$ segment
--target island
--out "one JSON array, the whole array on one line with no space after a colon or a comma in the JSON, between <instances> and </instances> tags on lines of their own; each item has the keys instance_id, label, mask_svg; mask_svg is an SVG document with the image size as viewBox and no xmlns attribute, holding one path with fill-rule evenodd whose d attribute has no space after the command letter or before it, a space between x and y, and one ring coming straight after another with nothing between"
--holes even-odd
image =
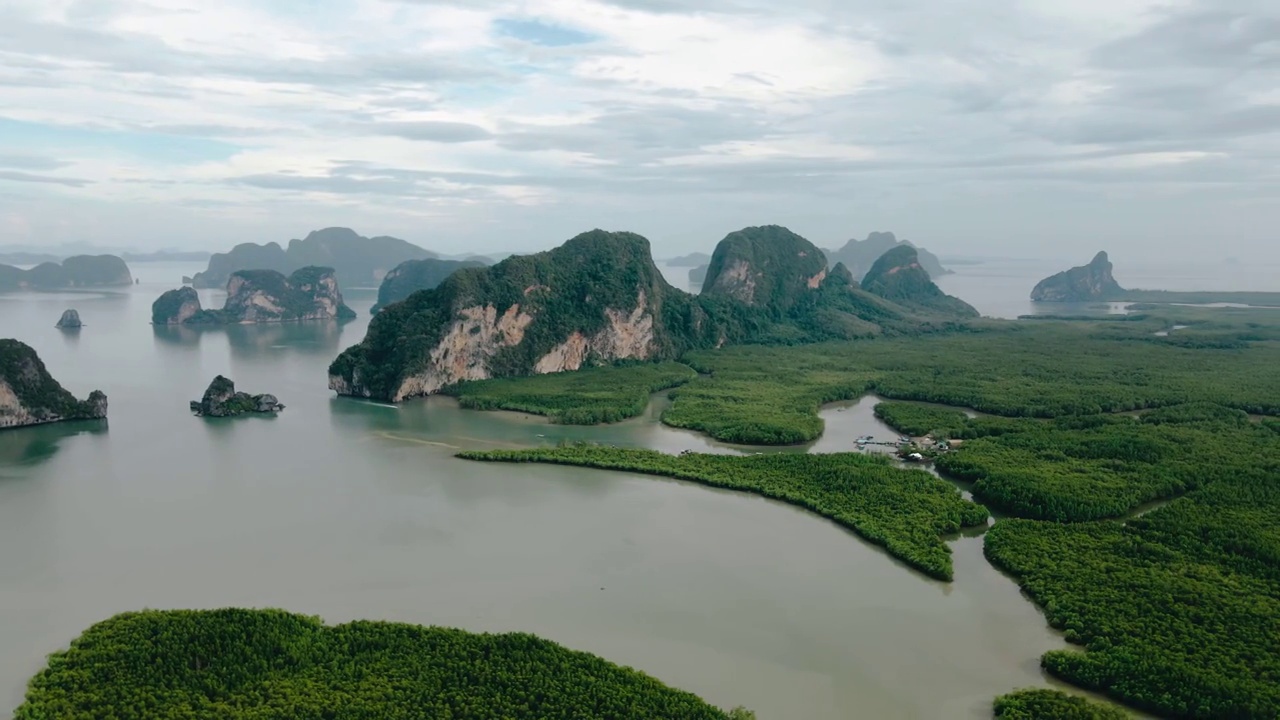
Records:
<instances>
[{"instance_id":1,"label":"island","mask_svg":"<svg viewBox=\"0 0 1280 720\"><path fill-rule=\"evenodd\" d=\"M371 311L374 315L389 304L403 300L415 292L435 288L446 278L459 269L483 267L490 264L477 259L455 260L428 258L426 259L405 261L387 273L379 287L377 300Z\"/></svg>"},{"instance_id":2,"label":"island","mask_svg":"<svg viewBox=\"0 0 1280 720\"><path fill-rule=\"evenodd\" d=\"M107 396L96 389L84 401L78 400L51 376L33 348L15 339L0 339L0 429L74 420L101 419L107 417Z\"/></svg>"},{"instance_id":3,"label":"island","mask_svg":"<svg viewBox=\"0 0 1280 720\"><path fill-rule=\"evenodd\" d=\"M345 304L332 268L311 266L297 270L287 277L273 270L244 270L233 273L227 283L227 297L222 310L203 310L196 290L187 286L165 292L152 305L152 322L156 325L212 325L245 324L318 320L350 320L356 313Z\"/></svg>"},{"instance_id":4,"label":"island","mask_svg":"<svg viewBox=\"0 0 1280 720\"><path fill-rule=\"evenodd\" d=\"M780 226L761 226L730 233L718 245L710 263L705 291L697 296L672 288L663 278L652 259L648 240L633 233L596 230L581 234L552 251L509 258L489 268L473 268L454 273L434 289L418 292L375 315L364 341L341 354L330 367L330 387L340 394L394 400L433 394L459 382L570 370L622 361L674 360L688 350L744 342L800 342L861 337L942 327L976 317L976 312L956 299L953 304L925 277L922 284L879 283L868 291L858 287L842 264L828 270L825 256L811 242Z\"/></svg>"},{"instance_id":5,"label":"island","mask_svg":"<svg viewBox=\"0 0 1280 720\"><path fill-rule=\"evenodd\" d=\"M273 270L286 274L307 266L331 267L345 286L376 286L388 272L404 261L437 257L434 253L400 239L388 236L364 237L349 228L332 227L308 233L307 238L290 240L286 249L274 242L264 244L244 243L237 245L228 253L218 253L210 257L207 269L193 276L192 285L199 289L225 287L234 273L243 270L258 269Z\"/></svg>"},{"instance_id":6,"label":"island","mask_svg":"<svg viewBox=\"0 0 1280 720\"><path fill-rule=\"evenodd\" d=\"M67 309L62 315L55 325L56 328L66 330L79 330L83 325L77 310L73 309Z\"/></svg>"},{"instance_id":7,"label":"island","mask_svg":"<svg viewBox=\"0 0 1280 720\"><path fill-rule=\"evenodd\" d=\"M937 278L953 272L945 268L934 254L905 240L899 240L893 232L871 232L865 240L850 239L841 249L824 251L831 266L842 262L856 279L861 279L869 272L875 261L894 248L904 246L915 248L920 265L931 278Z\"/></svg>"},{"instance_id":8,"label":"island","mask_svg":"<svg viewBox=\"0 0 1280 720\"><path fill-rule=\"evenodd\" d=\"M62 263L45 262L26 270L9 265L0 265L0 291L19 291L23 290L50 291L74 289L117 287L135 284L125 260L113 255L79 255L66 258Z\"/></svg>"},{"instance_id":9,"label":"island","mask_svg":"<svg viewBox=\"0 0 1280 720\"><path fill-rule=\"evenodd\" d=\"M201 400L190 401L190 408L197 416L218 417L229 417L247 414L276 414L285 408L274 395L268 394L253 395L236 391L233 381L221 375L217 375L207 388Z\"/></svg>"},{"instance_id":10,"label":"island","mask_svg":"<svg viewBox=\"0 0 1280 720\"><path fill-rule=\"evenodd\" d=\"M694 267L706 265L710 262L711 256L705 253L697 252L686 255L675 257L667 260L666 264L673 267Z\"/></svg>"},{"instance_id":11,"label":"island","mask_svg":"<svg viewBox=\"0 0 1280 720\"><path fill-rule=\"evenodd\" d=\"M689 287L696 288L700 291L704 284L709 270L709 264L704 264L693 268L688 271L688 277Z\"/></svg>"},{"instance_id":12,"label":"island","mask_svg":"<svg viewBox=\"0 0 1280 720\"><path fill-rule=\"evenodd\" d=\"M1113 266L1108 257L1107 252L1103 251L1096 254L1092 261L1086 265L1072 268L1044 279L1037 284L1031 294L1031 300L1038 302L1084 302L1118 300L1126 292L1113 277Z\"/></svg>"},{"instance_id":13,"label":"island","mask_svg":"<svg viewBox=\"0 0 1280 720\"><path fill-rule=\"evenodd\" d=\"M932 282L920 259L918 249L906 244L900 244L886 252L872 266L863 280L862 287L867 291L905 306L961 317L979 317L978 311L966 302L945 293Z\"/></svg>"},{"instance_id":14,"label":"island","mask_svg":"<svg viewBox=\"0 0 1280 720\"><path fill-rule=\"evenodd\" d=\"M14 720L42 720L50 718L113 718L117 720L153 720L157 718L218 718L228 720L271 718L365 718L383 720L534 718L606 718L610 720L750 720L755 716L741 707L727 712L644 674L525 633L479 634L455 629L363 620L329 627L318 618L276 610L227 608L214 610L149 610L118 615L89 628L67 648L50 656L48 666L30 681L24 703L15 711Z\"/></svg>"}]
</instances>

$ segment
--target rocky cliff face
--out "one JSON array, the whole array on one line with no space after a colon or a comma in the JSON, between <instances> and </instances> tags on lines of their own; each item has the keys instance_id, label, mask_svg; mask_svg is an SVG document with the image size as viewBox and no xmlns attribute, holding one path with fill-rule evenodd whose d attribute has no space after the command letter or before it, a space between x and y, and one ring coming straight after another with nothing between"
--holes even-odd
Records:
<instances>
[{"instance_id":1,"label":"rocky cliff face","mask_svg":"<svg viewBox=\"0 0 1280 720\"><path fill-rule=\"evenodd\" d=\"M484 267L486 263L474 260L448 260L429 258L428 259L407 261L398 265L384 277L379 288L377 300L371 311L375 314L387 305L405 299L414 292L435 288L446 278L458 270L471 267Z\"/></svg>"},{"instance_id":2,"label":"rocky cliff face","mask_svg":"<svg viewBox=\"0 0 1280 720\"><path fill-rule=\"evenodd\" d=\"M1113 267L1106 252L1099 252L1088 265L1076 267L1044 279L1036 285L1031 294L1031 300L1039 302L1086 302L1112 299L1121 296L1125 291L1116 281L1112 274Z\"/></svg>"},{"instance_id":3,"label":"rocky cliff face","mask_svg":"<svg viewBox=\"0 0 1280 720\"><path fill-rule=\"evenodd\" d=\"M924 249L916 247L906 240L900 240L891 232L871 232L865 240L850 239L840 250L829 250L824 253L831 264L843 263L856 278L864 277L878 259L890 250L901 245L906 245L916 249L918 262L930 277L935 279L952 272L943 266L936 256Z\"/></svg>"},{"instance_id":4,"label":"rocky cliff face","mask_svg":"<svg viewBox=\"0 0 1280 720\"><path fill-rule=\"evenodd\" d=\"M153 324L245 324L323 320L347 320L355 317L355 312L345 305L332 268L305 267L287 277L273 270L246 270L233 273L227 284L227 297L222 310L202 310L196 290L186 287L166 292L153 304Z\"/></svg>"},{"instance_id":5,"label":"rocky cliff face","mask_svg":"<svg viewBox=\"0 0 1280 720\"><path fill-rule=\"evenodd\" d=\"M307 266L333 267L337 276L346 287L377 285L389 271L405 261L435 257L434 253L400 239L388 236L364 237L350 229L333 227L311 232L306 238L290 240L286 250L276 243L261 245L249 243L237 245L229 253L212 255L207 270L193 276L193 285L198 288L224 288L233 273L241 270L266 269L286 274Z\"/></svg>"},{"instance_id":6,"label":"rocky cliff face","mask_svg":"<svg viewBox=\"0 0 1280 720\"><path fill-rule=\"evenodd\" d=\"M959 317L976 317L980 314L971 306L959 299L946 294L932 281L920 262L916 249L908 245L897 245L879 258L864 278L861 287L868 292L905 307L948 314Z\"/></svg>"},{"instance_id":7,"label":"rocky cliff face","mask_svg":"<svg viewBox=\"0 0 1280 720\"><path fill-rule=\"evenodd\" d=\"M85 401L79 401L52 378L32 348L14 339L0 339L0 429L70 420L105 418L107 413L107 398L102 392L94 390Z\"/></svg>"},{"instance_id":8,"label":"rocky cliff face","mask_svg":"<svg viewBox=\"0 0 1280 720\"><path fill-rule=\"evenodd\" d=\"M805 239L781 226L750 227L730 234L719 243L709 265L701 294L709 298L728 298L752 307L764 308L777 314L786 312L810 291L817 289L827 274L827 261L821 251Z\"/></svg>"},{"instance_id":9,"label":"rocky cliff face","mask_svg":"<svg viewBox=\"0 0 1280 720\"><path fill-rule=\"evenodd\" d=\"M228 417L251 413L274 414L284 409L275 396L270 394L251 395L247 393L236 391L233 381L219 374L211 383L200 400L190 402L190 408L196 415L212 417Z\"/></svg>"},{"instance_id":10,"label":"rocky cliff face","mask_svg":"<svg viewBox=\"0 0 1280 720\"><path fill-rule=\"evenodd\" d=\"M0 264L0 290L33 290L42 291L83 288L114 287L132 285L134 281L127 265L120 257L110 255L69 257L60 264L55 262L44 262L28 270Z\"/></svg>"},{"instance_id":11,"label":"rocky cliff face","mask_svg":"<svg viewBox=\"0 0 1280 720\"><path fill-rule=\"evenodd\" d=\"M179 289L167 291L154 302L152 308L152 323L156 325L177 325L187 323L202 314L201 303L197 292L189 286Z\"/></svg>"}]
</instances>

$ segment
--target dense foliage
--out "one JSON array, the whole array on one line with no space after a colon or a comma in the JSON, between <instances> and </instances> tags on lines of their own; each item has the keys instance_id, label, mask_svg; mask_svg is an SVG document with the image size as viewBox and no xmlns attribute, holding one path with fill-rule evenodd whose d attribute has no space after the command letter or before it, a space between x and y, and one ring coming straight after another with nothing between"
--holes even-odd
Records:
<instances>
[{"instance_id":1,"label":"dense foliage","mask_svg":"<svg viewBox=\"0 0 1280 720\"><path fill-rule=\"evenodd\" d=\"M152 305L152 323L158 325L172 324L178 321L179 315L184 305L191 303L197 314L202 314L198 293L192 287L183 287L164 292ZM196 316L193 315L188 321Z\"/></svg>"},{"instance_id":2,"label":"dense foliage","mask_svg":"<svg viewBox=\"0 0 1280 720\"><path fill-rule=\"evenodd\" d=\"M259 269L235 271L227 282L228 296L221 310L201 310L182 322L186 324L229 324L247 322L276 322L309 319L329 319L348 320L355 317L355 312L345 305L332 268L308 266L296 270L287 277L274 270ZM184 303L192 302L199 306L198 294L191 287L164 292L152 305L153 324L167 324L173 321ZM259 294L267 300L266 305L256 301ZM331 317L329 311L330 305L337 306Z\"/></svg>"},{"instance_id":3,"label":"dense foliage","mask_svg":"<svg viewBox=\"0 0 1280 720\"><path fill-rule=\"evenodd\" d=\"M978 317L978 311L960 299L945 294L932 280L928 272L921 266L916 249L903 243L889 250L874 262L862 281L862 287L867 291L895 303L961 317Z\"/></svg>"},{"instance_id":4,"label":"dense foliage","mask_svg":"<svg viewBox=\"0 0 1280 720\"><path fill-rule=\"evenodd\" d=\"M681 385L696 377L696 372L685 365L672 362L594 368L576 372L543 374L521 379L497 379L459 384L445 391L457 397L462 407L481 410L504 409L544 415L558 423L587 425L614 422L642 414L649 403L653 393Z\"/></svg>"},{"instance_id":5,"label":"dense foliage","mask_svg":"<svg viewBox=\"0 0 1280 720\"><path fill-rule=\"evenodd\" d=\"M52 262L43 262L28 270L6 265L0 265L0 292L25 289L36 290L56 290L60 289L122 286L133 284L133 279L126 263L120 257L112 255L93 256L81 255L66 258L62 263Z\"/></svg>"},{"instance_id":6,"label":"dense foliage","mask_svg":"<svg viewBox=\"0 0 1280 720\"><path fill-rule=\"evenodd\" d=\"M377 300L370 312L376 313L389 304L402 300L417 291L435 288L446 278L458 269L469 267L483 267L485 263L472 260L447 260L435 258L405 261L387 273L379 286Z\"/></svg>"},{"instance_id":7,"label":"dense foliage","mask_svg":"<svg viewBox=\"0 0 1280 720\"><path fill-rule=\"evenodd\" d=\"M826 257L807 240L783 227L772 225L746 228L729 234L717 246L709 263L702 293L706 296L727 298L761 309L772 319L780 319L815 287L812 283L821 280L826 267Z\"/></svg>"},{"instance_id":8,"label":"dense foliage","mask_svg":"<svg viewBox=\"0 0 1280 720\"><path fill-rule=\"evenodd\" d=\"M676 478L718 487L747 491L800 506L845 526L930 577L946 580L953 578L950 550L940 536L987 523L988 513L984 507L966 501L954 487L924 471L896 469L885 457L853 453L831 454L770 454L735 456L686 453L676 456L654 451L591 446L574 446L513 451L463 452L458 457L486 461L551 463L636 472Z\"/></svg>"},{"instance_id":9,"label":"dense foliage","mask_svg":"<svg viewBox=\"0 0 1280 720\"><path fill-rule=\"evenodd\" d=\"M1090 701L1084 698L1046 689L1028 689L1011 693L997 698L994 704L995 717L1001 720L1124 720L1130 716L1118 708Z\"/></svg>"},{"instance_id":10,"label":"dense foliage","mask_svg":"<svg viewBox=\"0 0 1280 720\"><path fill-rule=\"evenodd\" d=\"M900 240L891 232L871 232L865 240L850 239L840 250L824 251L830 264L844 263L854 277L860 280L868 273L874 263L888 251L899 245L911 245L908 241ZM934 254L922 248L915 248L921 266L931 277L936 278L950 273Z\"/></svg>"},{"instance_id":11,"label":"dense foliage","mask_svg":"<svg viewBox=\"0 0 1280 720\"><path fill-rule=\"evenodd\" d=\"M1155 290L1124 290L1119 298L1126 301L1145 303L1221 304L1233 304L1272 308L1280 307L1280 293L1275 292L1215 291L1177 291Z\"/></svg>"},{"instance_id":12,"label":"dense foliage","mask_svg":"<svg viewBox=\"0 0 1280 720\"><path fill-rule=\"evenodd\" d=\"M31 679L25 703L15 712L15 720L157 720L203 718L234 720L507 720L516 718L650 720L749 720L751 713L740 710L728 714L639 672L524 634L474 634L452 629L366 621L326 627L319 619L272 610L225 609L209 611L150 611L122 614L89 628L65 651L50 656L48 667Z\"/></svg>"},{"instance_id":13,"label":"dense foliage","mask_svg":"<svg viewBox=\"0 0 1280 720\"><path fill-rule=\"evenodd\" d=\"M207 269L194 275L193 282L196 288L224 288L233 273L243 270L272 270L285 274L305 266L324 266L334 268L340 282L349 287L372 285L379 282L382 276L401 263L410 260L434 257L433 253L400 239L384 236L365 238L346 228L329 228L311 232L304 240L291 239L286 250L274 242L263 245L247 243L237 245L228 253L218 253L210 257Z\"/></svg>"},{"instance_id":14,"label":"dense foliage","mask_svg":"<svg viewBox=\"0 0 1280 720\"><path fill-rule=\"evenodd\" d=\"M0 339L0 387L6 387L13 393L21 407L37 421L64 419L84 419L101 417L101 408L105 407L106 398L96 391L90 396L89 401L79 401L51 376L33 348L15 339ZM0 408L0 428L10 424Z\"/></svg>"}]
</instances>

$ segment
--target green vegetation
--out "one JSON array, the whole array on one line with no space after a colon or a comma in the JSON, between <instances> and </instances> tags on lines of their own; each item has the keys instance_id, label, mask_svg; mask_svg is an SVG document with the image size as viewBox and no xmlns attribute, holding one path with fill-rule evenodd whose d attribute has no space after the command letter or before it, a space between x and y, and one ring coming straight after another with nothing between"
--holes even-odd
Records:
<instances>
[{"instance_id":1,"label":"green vegetation","mask_svg":"<svg viewBox=\"0 0 1280 720\"><path fill-rule=\"evenodd\" d=\"M375 314L387 305L402 300L417 291L435 288L446 278L458 269L469 267L484 267L484 263L471 260L456 261L433 258L406 261L397 266L386 275L379 286L377 300L370 312Z\"/></svg>"},{"instance_id":2,"label":"green vegetation","mask_svg":"<svg viewBox=\"0 0 1280 720\"><path fill-rule=\"evenodd\" d=\"M1038 302L1086 302L1118 299L1125 291L1116 281L1113 276L1113 267L1106 252L1099 252L1088 265L1074 267L1041 280L1031 292L1031 300Z\"/></svg>"},{"instance_id":3,"label":"green vegetation","mask_svg":"<svg viewBox=\"0 0 1280 720\"><path fill-rule=\"evenodd\" d=\"M1125 301L1144 303L1175 303L1200 305L1205 304L1233 304L1272 308L1280 308L1280 292L1242 292L1139 290L1123 290L1118 299Z\"/></svg>"},{"instance_id":4,"label":"green vegetation","mask_svg":"<svg viewBox=\"0 0 1280 720\"><path fill-rule=\"evenodd\" d=\"M874 263L888 251L899 245L907 245L913 247L908 241L898 240L893 232L871 232L865 240L850 239L840 250L824 251L831 265L842 263L846 266L855 278L860 279L866 276ZM936 256L924 248L915 248L922 268L934 279L952 273L944 268Z\"/></svg>"},{"instance_id":5,"label":"green vegetation","mask_svg":"<svg viewBox=\"0 0 1280 720\"><path fill-rule=\"evenodd\" d=\"M86 402L78 400L51 376L33 348L15 339L0 339L0 387L11 391L21 407L15 410L26 413L27 418L13 418L6 415L5 408L0 407L0 429L14 425L66 420L103 418L106 412L106 396L99 391L92 392Z\"/></svg>"},{"instance_id":6,"label":"green vegetation","mask_svg":"<svg viewBox=\"0 0 1280 720\"><path fill-rule=\"evenodd\" d=\"M676 478L718 487L750 492L803 507L843 525L919 571L940 580L952 579L951 554L941 536L986 523L988 515L986 508L966 501L954 487L924 471L896 469L887 458L853 453L813 455L801 454L776 454L733 456L686 453L675 456L654 451L590 446L573 446L542 449L459 453L459 457L482 461L550 463L634 472Z\"/></svg>"},{"instance_id":7,"label":"green vegetation","mask_svg":"<svg viewBox=\"0 0 1280 720\"><path fill-rule=\"evenodd\" d=\"M902 243L887 251L873 264L862 281L862 287L867 291L893 302L909 307L918 308L959 317L978 317L978 311L960 299L947 295L935 284L920 263L916 248Z\"/></svg>"},{"instance_id":8,"label":"green vegetation","mask_svg":"<svg viewBox=\"0 0 1280 720\"><path fill-rule=\"evenodd\" d=\"M152 324L161 325L175 324L181 322L196 322L192 319L208 314L201 309L198 293L190 287L181 288L167 291L154 301L152 307ZM191 313L186 319L181 319L184 306ZM209 316L216 317L214 313Z\"/></svg>"},{"instance_id":9,"label":"green vegetation","mask_svg":"<svg viewBox=\"0 0 1280 720\"><path fill-rule=\"evenodd\" d=\"M497 379L459 384L448 389L446 393L457 397L461 407L480 410L502 409L545 415L555 423L586 425L615 422L642 414L649 403L653 393L687 383L697 375L694 370L680 363L666 362L593 368L575 372L543 374L520 379Z\"/></svg>"},{"instance_id":10,"label":"green vegetation","mask_svg":"<svg viewBox=\"0 0 1280 720\"><path fill-rule=\"evenodd\" d=\"M717 246L709 263L702 294L709 298L727 298L762 310L773 319L781 319L814 288L810 283L821 279L826 267L826 257L807 240L785 228L774 225L748 228L728 234Z\"/></svg>"},{"instance_id":11,"label":"green vegetation","mask_svg":"<svg viewBox=\"0 0 1280 720\"><path fill-rule=\"evenodd\" d=\"M452 629L366 621L327 627L317 618L270 610L225 609L209 611L150 611L122 614L87 629L67 650L50 656L48 667L31 679L25 702L16 711L14 720L159 720L201 718L233 720L506 720L514 718L644 720L751 720L752 714L740 709L726 713L639 672L524 634L474 634Z\"/></svg>"},{"instance_id":12,"label":"green vegetation","mask_svg":"<svg viewBox=\"0 0 1280 720\"><path fill-rule=\"evenodd\" d=\"M244 270L233 273L227 285L228 296L222 310L202 310L195 290L189 287L167 291L154 302L152 308L152 323L159 325L180 323L187 324L222 324L264 322L280 322L315 319L350 320L356 313L343 303L332 268L309 266L296 270L288 278L274 270ZM254 299L263 295L271 305L258 304ZM181 312L185 307L192 313L183 319ZM329 307L336 307L335 314L330 315Z\"/></svg>"},{"instance_id":13,"label":"green vegetation","mask_svg":"<svg viewBox=\"0 0 1280 720\"><path fill-rule=\"evenodd\" d=\"M1118 708L1093 702L1081 697L1068 695L1059 691L1043 689L1027 689L1008 694L997 698L994 704L995 717L1001 720L1124 720L1130 716Z\"/></svg>"}]
</instances>

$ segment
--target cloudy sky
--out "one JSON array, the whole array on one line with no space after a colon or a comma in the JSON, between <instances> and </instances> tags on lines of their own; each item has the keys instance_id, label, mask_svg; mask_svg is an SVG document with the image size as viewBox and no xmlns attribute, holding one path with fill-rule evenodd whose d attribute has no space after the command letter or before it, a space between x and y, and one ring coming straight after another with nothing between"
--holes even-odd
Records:
<instances>
[{"instance_id":1,"label":"cloudy sky","mask_svg":"<svg viewBox=\"0 0 1280 720\"><path fill-rule=\"evenodd\" d=\"M593 226L648 235L659 255L708 248L728 231L747 225L783 223L825 247L874 230L893 230L945 255L1089 256L1104 246L1119 256L1154 250L1178 256L1208 242L1218 252L1280 254L1280 4L1272 0L557 0L3 0L0 4L0 245L86 241L109 245L224 249L237 241L283 241L323 226L347 225L366 235L393 234L441 251L523 250L549 246Z\"/></svg>"}]
</instances>

